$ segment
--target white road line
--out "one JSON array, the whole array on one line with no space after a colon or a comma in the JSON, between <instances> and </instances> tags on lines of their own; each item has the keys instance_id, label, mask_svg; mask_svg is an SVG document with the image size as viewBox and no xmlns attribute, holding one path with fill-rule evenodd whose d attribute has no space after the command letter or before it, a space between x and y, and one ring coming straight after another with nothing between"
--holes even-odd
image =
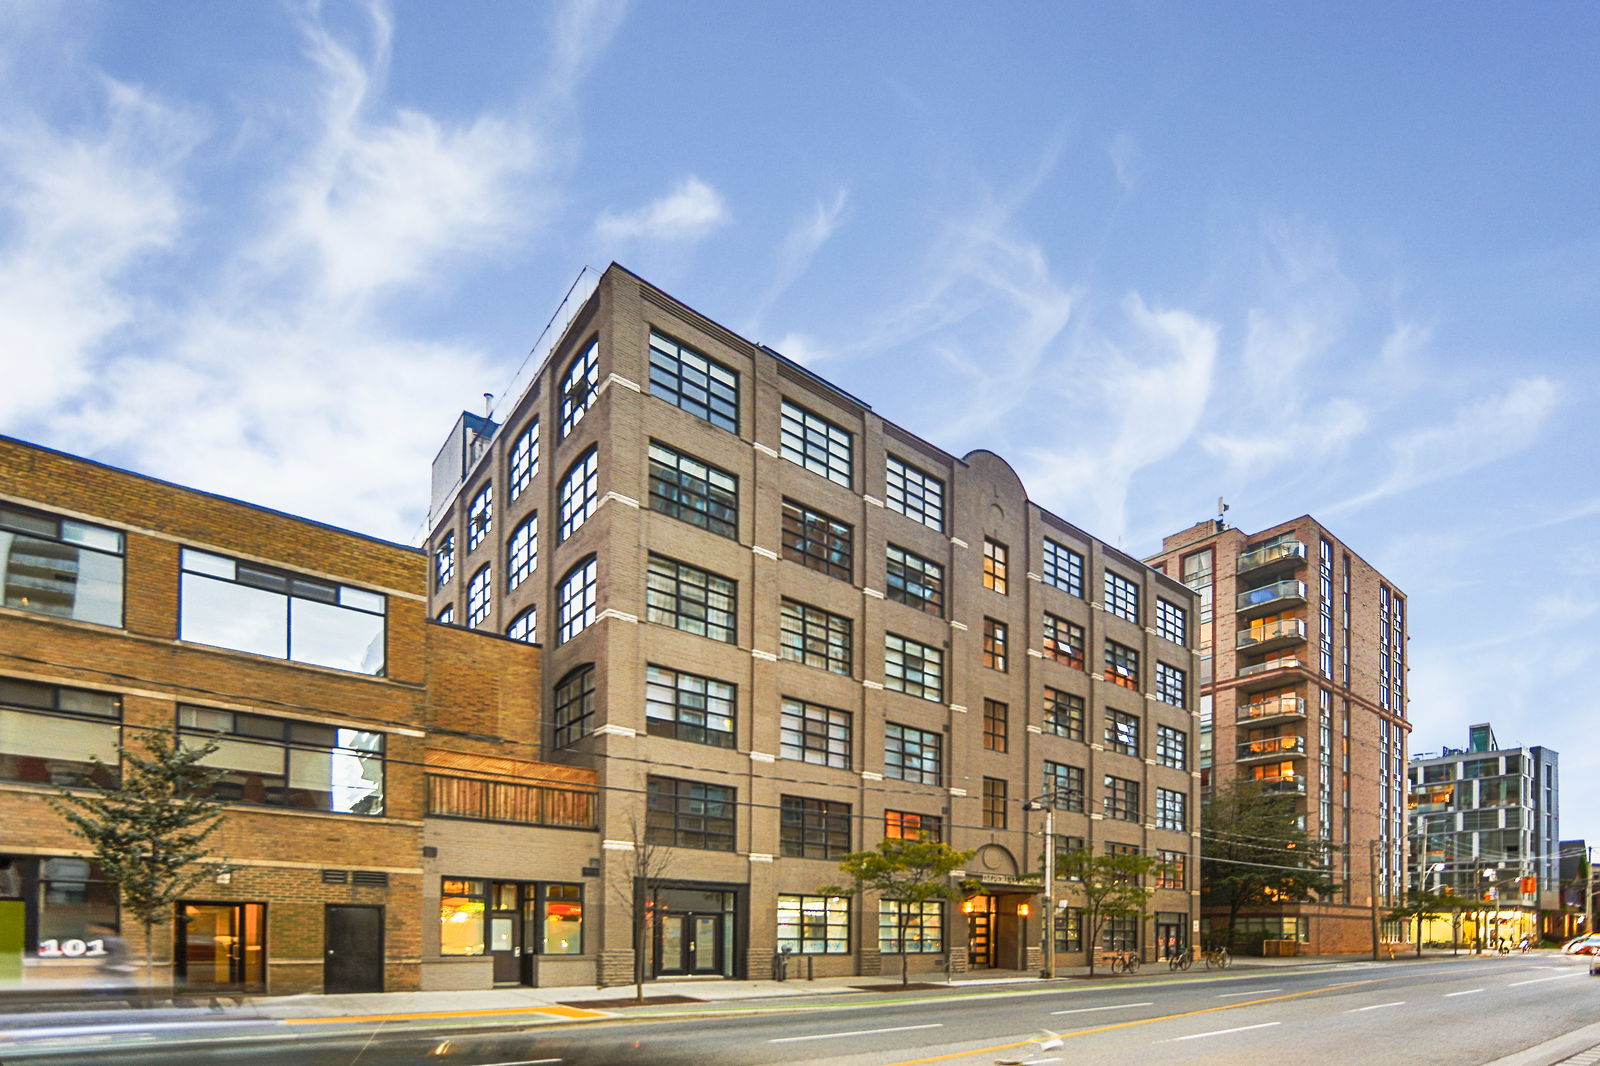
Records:
<instances>
[{"instance_id":1,"label":"white road line","mask_svg":"<svg viewBox=\"0 0 1600 1066\"><path fill-rule=\"evenodd\" d=\"M1276 988L1257 989L1249 991L1224 994L1220 994L1215 998L1232 998L1243 997L1266 993L1282 991L1282 987Z\"/></svg>"},{"instance_id":2,"label":"white road line","mask_svg":"<svg viewBox=\"0 0 1600 1066\"><path fill-rule=\"evenodd\" d=\"M1483 987L1475 989L1460 991L1446 994L1444 998L1480 993L1484 991Z\"/></svg>"},{"instance_id":3,"label":"white road line","mask_svg":"<svg viewBox=\"0 0 1600 1066\"><path fill-rule=\"evenodd\" d=\"M1107 1010L1151 1006L1154 1002L1142 1002L1125 1004L1100 1006L1050 1012L1054 1015L1066 1015Z\"/></svg>"},{"instance_id":4,"label":"white road line","mask_svg":"<svg viewBox=\"0 0 1600 1066\"><path fill-rule=\"evenodd\" d=\"M1407 1001L1395 1001L1393 1002L1372 1005L1345 1011L1345 1013L1354 1013L1402 1005Z\"/></svg>"},{"instance_id":5,"label":"white road line","mask_svg":"<svg viewBox=\"0 0 1600 1066\"><path fill-rule=\"evenodd\" d=\"M807 1035L795 1037L770 1039L770 1043L784 1043L869 1035L936 1028L942 1027L943 1023L927 1024L895 1027L869 1030Z\"/></svg>"},{"instance_id":6,"label":"white road line","mask_svg":"<svg viewBox=\"0 0 1600 1066\"><path fill-rule=\"evenodd\" d=\"M1276 1022L1271 1022L1234 1028L1173 1038L1176 1041L1185 1041L1251 1030L1277 1026L1282 1023Z\"/></svg>"},{"instance_id":7,"label":"white road line","mask_svg":"<svg viewBox=\"0 0 1600 1066\"><path fill-rule=\"evenodd\" d=\"M508 1062L484 1064L479 1064L479 1066L548 1066L548 1064L558 1064L564 1060L557 1058L548 1058L550 1059L528 1060L523 1060L512 1062Z\"/></svg>"},{"instance_id":8,"label":"white road line","mask_svg":"<svg viewBox=\"0 0 1600 1066\"><path fill-rule=\"evenodd\" d=\"M1574 971L1576 972L1565 973L1552 977L1548 977L1528 980L1510 983L1507 987L1512 987L1561 979L1577 976L1585 976L1585 971Z\"/></svg>"}]
</instances>

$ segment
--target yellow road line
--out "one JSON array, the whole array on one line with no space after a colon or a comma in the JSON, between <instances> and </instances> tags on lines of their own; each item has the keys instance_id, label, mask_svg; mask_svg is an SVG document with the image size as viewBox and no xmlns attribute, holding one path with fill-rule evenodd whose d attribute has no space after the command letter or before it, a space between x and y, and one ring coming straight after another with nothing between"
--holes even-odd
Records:
<instances>
[{"instance_id":1,"label":"yellow road line","mask_svg":"<svg viewBox=\"0 0 1600 1066\"><path fill-rule=\"evenodd\" d=\"M610 1017L607 1013L563 1006L541 1006L537 1007L489 1009L466 1011L442 1011L353 1016L292 1018L284 1019L285 1024L317 1024L458 1018L543 1014L575 1020Z\"/></svg>"}]
</instances>

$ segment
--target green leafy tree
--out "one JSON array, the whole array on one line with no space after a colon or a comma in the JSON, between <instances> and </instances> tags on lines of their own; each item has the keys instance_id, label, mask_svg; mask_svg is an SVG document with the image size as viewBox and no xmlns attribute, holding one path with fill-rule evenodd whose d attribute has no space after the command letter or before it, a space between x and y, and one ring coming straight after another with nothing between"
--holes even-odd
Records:
<instances>
[{"instance_id":1,"label":"green leafy tree","mask_svg":"<svg viewBox=\"0 0 1600 1066\"><path fill-rule=\"evenodd\" d=\"M1276 906L1283 903L1310 901L1332 892L1334 885L1328 874L1329 847L1300 829L1293 795L1266 792L1256 781L1237 779L1221 783L1203 806L1201 827L1202 839L1201 886L1203 906L1227 912L1226 941L1231 948L1238 917L1244 908Z\"/></svg>"},{"instance_id":2,"label":"green leafy tree","mask_svg":"<svg viewBox=\"0 0 1600 1066\"><path fill-rule=\"evenodd\" d=\"M944 843L902 839L884 839L875 849L846 854L838 865L853 882L848 886L829 885L818 890L822 895L853 896L864 890L874 892L880 899L897 903L896 943L902 962L902 984L908 981L909 960L905 953L906 934L913 918L921 912L920 904L933 900L953 900L982 889L975 881L951 882L951 875L965 866L975 853L971 851L959 851Z\"/></svg>"},{"instance_id":3,"label":"green leafy tree","mask_svg":"<svg viewBox=\"0 0 1600 1066\"><path fill-rule=\"evenodd\" d=\"M121 910L141 925L144 935L146 987L154 988L153 931L172 919L174 904L194 886L233 868L225 863L208 861L207 841L219 823L222 804L209 794L221 771L202 764L219 746L215 739L197 747L181 744L173 735L163 733L143 736L138 747L121 746L121 778L115 785L91 785L89 795L65 791L50 801L74 834L85 840L106 879L117 886ZM98 759L95 779L118 780Z\"/></svg>"},{"instance_id":4,"label":"green leafy tree","mask_svg":"<svg viewBox=\"0 0 1600 1066\"><path fill-rule=\"evenodd\" d=\"M1448 912L1448 899L1442 893L1412 889L1406 892L1400 903L1388 913L1387 918L1394 921L1414 921L1416 926L1416 953L1419 958L1422 953L1423 923L1429 919L1441 917Z\"/></svg>"},{"instance_id":5,"label":"green leafy tree","mask_svg":"<svg viewBox=\"0 0 1600 1066\"><path fill-rule=\"evenodd\" d=\"M1081 900L1085 922L1084 939L1090 976L1094 976L1096 952L1105 924L1114 919L1140 920L1147 916L1150 893L1141 883L1161 865L1155 857L1137 854L1093 854L1091 850L1084 848L1059 853L1056 860L1057 877L1066 879L1065 896Z\"/></svg>"}]
</instances>

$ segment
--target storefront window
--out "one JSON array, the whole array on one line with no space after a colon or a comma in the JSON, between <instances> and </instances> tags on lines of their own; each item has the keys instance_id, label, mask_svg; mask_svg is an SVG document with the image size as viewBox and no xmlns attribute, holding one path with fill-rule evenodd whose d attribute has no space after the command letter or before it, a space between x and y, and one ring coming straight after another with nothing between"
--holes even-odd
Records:
<instances>
[{"instance_id":1,"label":"storefront window","mask_svg":"<svg viewBox=\"0 0 1600 1066\"><path fill-rule=\"evenodd\" d=\"M543 924L541 950L542 954L580 954L582 950L582 928L583 906L581 898L581 887L577 885L553 885L544 885Z\"/></svg>"},{"instance_id":2,"label":"storefront window","mask_svg":"<svg viewBox=\"0 0 1600 1066\"><path fill-rule=\"evenodd\" d=\"M96 938L95 926L116 927L118 921L117 890L113 884L99 879L101 875L97 866L85 859L69 858L40 859L38 897L38 931L35 949L50 942L60 945L72 940L88 941Z\"/></svg>"},{"instance_id":3,"label":"storefront window","mask_svg":"<svg viewBox=\"0 0 1600 1066\"><path fill-rule=\"evenodd\" d=\"M474 956L484 954L484 918L486 906L485 882L478 880L447 880L442 881L440 955L455 956Z\"/></svg>"}]
</instances>

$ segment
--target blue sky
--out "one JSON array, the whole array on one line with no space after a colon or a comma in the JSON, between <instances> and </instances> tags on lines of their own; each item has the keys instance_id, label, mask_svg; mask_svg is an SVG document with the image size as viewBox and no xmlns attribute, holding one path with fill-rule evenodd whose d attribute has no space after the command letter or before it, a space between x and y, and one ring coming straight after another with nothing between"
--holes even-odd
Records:
<instances>
[{"instance_id":1,"label":"blue sky","mask_svg":"<svg viewBox=\"0 0 1600 1066\"><path fill-rule=\"evenodd\" d=\"M1468 723L1490 720L1504 743L1550 744L1564 756L1563 835L1600 839L1600 750L1591 742L1600 662L1600 433L1593 418L1600 379L1600 7L1585 4L1259 3L402 3L0 2L0 432L404 541L416 540L426 502L427 465L457 412L503 390L578 269L618 261L742 334L786 352L957 455L982 446L1007 456L1041 504L1141 556L1229 499L1231 521L1251 531L1306 512L1317 515L1411 596L1413 752L1464 743Z\"/></svg>"}]
</instances>

